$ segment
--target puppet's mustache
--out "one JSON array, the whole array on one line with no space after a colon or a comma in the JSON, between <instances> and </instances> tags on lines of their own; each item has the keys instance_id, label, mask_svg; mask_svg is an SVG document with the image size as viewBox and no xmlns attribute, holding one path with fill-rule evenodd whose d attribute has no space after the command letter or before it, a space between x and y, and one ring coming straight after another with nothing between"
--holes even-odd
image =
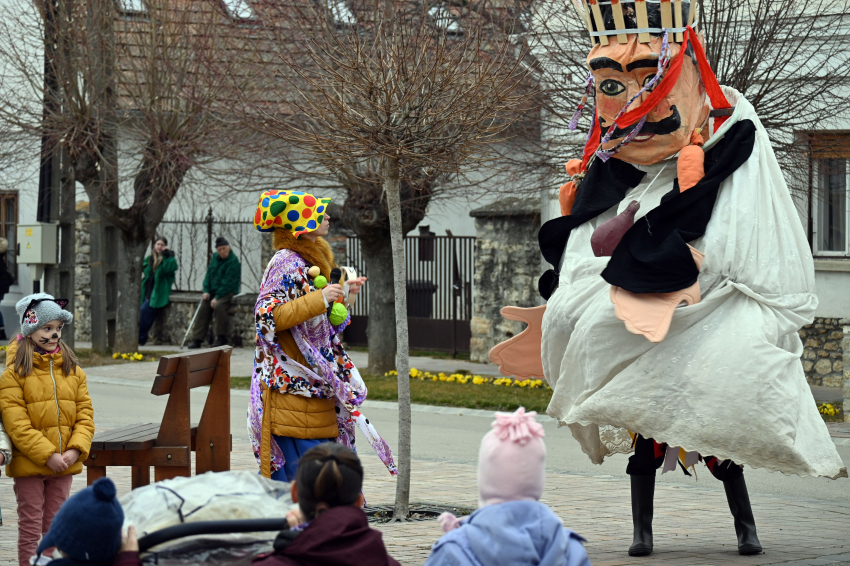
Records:
<instances>
[{"instance_id":1,"label":"puppet's mustache","mask_svg":"<svg viewBox=\"0 0 850 566\"><path fill-rule=\"evenodd\" d=\"M666 135L674 132L680 128L682 123L681 117L675 105L670 107L673 114L657 122L646 122L640 131L640 135L648 135L652 134L659 135ZM626 136L633 131L639 122L622 129L616 127L610 139L618 139ZM599 121L600 121L601 135L605 136L609 128L602 125L602 119L600 116Z\"/></svg>"}]
</instances>

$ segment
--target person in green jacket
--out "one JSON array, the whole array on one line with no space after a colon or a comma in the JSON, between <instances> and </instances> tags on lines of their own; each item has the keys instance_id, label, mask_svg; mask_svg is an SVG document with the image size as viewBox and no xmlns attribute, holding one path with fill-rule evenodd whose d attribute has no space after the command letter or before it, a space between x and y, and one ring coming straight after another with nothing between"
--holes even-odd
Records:
<instances>
[{"instance_id":1,"label":"person in green jacket","mask_svg":"<svg viewBox=\"0 0 850 566\"><path fill-rule=\"evenodd\" d=\"M212 346L220 346L228 344L229 322L229 315L228 311L232 298L241 290L241 265L237 257L232 251L228 241L222 237L217 237L216 242L216 251L213 255L206 273L203 286L203 298L191 332L191 342L188 348L195 349L200 347L208 331L213 313L215 313L215 332L216 338Z\"/></svg>"},{"instance_id":2,"label":"person in green jacket","mask_svg":"<svg viewBox=\"0 0 850 566\"><path fill-rule=\"evenodd\" d=\"M170 295L178 265L175 255L168 247L167 238L159 237L155 242L152 253L144 259L143 266L142 291L142 303L139 324L139 346L147 343L149 332L161 309L169 304Z\"/></svg>"}]
</instances>

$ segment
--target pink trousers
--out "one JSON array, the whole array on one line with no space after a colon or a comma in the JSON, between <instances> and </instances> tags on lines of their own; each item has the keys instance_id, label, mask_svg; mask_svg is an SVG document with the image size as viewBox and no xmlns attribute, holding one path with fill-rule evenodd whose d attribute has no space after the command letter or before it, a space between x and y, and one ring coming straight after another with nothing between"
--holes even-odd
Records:
<instances>
[{"instance_id":1,"label":"pink trousers","mask_svg":"<svg viewBox=\"0 0 850 566\"><path fill-rule=\"evenodd\" d=\"M18 552L19 566L29 566L31 557L35 555L38 544L42 535L48 532L53 518L64 502L68 499L73 478L70 474L65 476L43 476L21 477L14 478L14 490L17 502L18 524Z\"/></svg>"}]
</instances>

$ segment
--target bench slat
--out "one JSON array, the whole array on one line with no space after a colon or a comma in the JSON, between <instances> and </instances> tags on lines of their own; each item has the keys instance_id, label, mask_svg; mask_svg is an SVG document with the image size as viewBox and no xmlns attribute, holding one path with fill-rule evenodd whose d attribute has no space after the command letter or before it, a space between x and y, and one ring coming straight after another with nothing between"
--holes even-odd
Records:
<instances>
[{"instance_id":1,"label":"bench slat","mask_svg":"<svg viewBox=\"0 0 850 566\"><path fill-rule=\"evenodd\" d=\"M152 433L143 437L129 439L124 442L123 449L132 451L139 450L144 450L156 445L156 441L159 431L159 426ZM197 425L192 425L191 432L193 438L197 430Z\"/></svg>"},{"instance_id":2,"label":"bench slat","mask_svg":"<svg viewBox=\"0 0 850 566\"><path fill-rule=\"evenodd\" d=\"M159 427L155 428L122 438L104 442L103 447L104 450L112 450L131 449L127 447L131 443L138 445L144 445L144 448L149 448L155 445ZM142 448L139 446L137 450Z\"/></svg>"},{"instance_id":3,"label":"bench slat","mask_svg":"<svg viewBox=\"0 0 850 566\"><path fill-rule=\"evenodd\" d=\"M188 386L190 390L199 387L210 385L217 369L213 367L190 372L188 382ZM159 396L169 394L173 385L174 375L164 376L166 375L157 375L154 381L151 392L154 395Z\"/></svg>"},{"instance_id":4,"label":"bench slat","mask_svg":"<svg viewBox=\"0 0 850 566\"><path fill-rule=\"evenodd\" d=\"M141 429L144 429L150 426L159 426L154 423L147 422L149 423L133 423L133 424L98 432L94 435L93 440L98 441L112 440L113 439L124 435L128 432Z\"/></svg>"},{"instance_id":5,"label":"bench slat","mask_svg":"<svg viewBox=\"0 0 850 566\"><path fill-rule=\"evenodd\" d=\"M143 423L122 427L117 429L96 434L92 443L92 449L96 450L104 449L105 444L111 442L133 437L136 435L143 434L151 430L155 430L159 428L159 424L149 423Z\"/></svg>"},{"instance_id":6,"label":"bench slat","mask_svg":"<svg viewBox=\"0 0 850 566\"><path fill-rule=\"evenodd\" d=\"M157 371L157 374L164 376L172 376L176 373L179 362L181 358L190 357L190 369L194 370L198 370L216 367L222 350L230 346L220 347L192 352L168 355L161 358Z\"/></svg>"},{"instance_id":7,"label":"bench slat","mask_svg":"<svg viewBox=\"0 0 850 566\"><path fill-rule=\"evenodd\" d=\"M152 425L148 426L131 429L128 427L128 434L119 438L115 438L107 441L92 444L94 450L109 450L113 451L122 450L136 451L149 449L155 446L159 431L160 425ZM192 424L191 433L193 438L197 431L197 424Z\"/></svg>"},{"instance_id":8,"label":"bench slat","mask_svg":"<svg viewBox=\"0 0 850 566\"><path fill-rule=\"evenodd\" d=\"M146 427L135 429L120 437L116 437L102 442L102 449L111 450L121 449L128 441L139 440L145 440L151 437L156 438L157 431L159 430L159 425L154 425Z\"/></svg>"}]
</instances>

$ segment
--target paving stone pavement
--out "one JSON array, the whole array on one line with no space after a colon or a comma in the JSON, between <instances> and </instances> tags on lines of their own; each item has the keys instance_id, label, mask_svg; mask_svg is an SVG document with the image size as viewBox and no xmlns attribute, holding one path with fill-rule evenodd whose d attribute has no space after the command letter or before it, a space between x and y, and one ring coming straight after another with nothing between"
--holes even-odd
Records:
<instances>
[{"instance_id":1,"label":"paving stone pavement","mask_svg":"<svg viewBox=\"0 0 850 566\"><path fill-rule=\"evenodd\" d=\"M700 475L692 487L659 484L656 489L654 532L655 552L647 558L631 558L625 553L631 541L631 524L629 485L627 480L612 477L548 473L543 499L568 526L587 538L587 549L594 566L613 566L629 564L676 565L688 566L724 564L807 566L850 564L850 505L825 501L768 495L751 494L760 539L767 552L758 556L744 557L738 556L733 525L723 493L700 487L701 482L716 482L708 473ZM474 465L420 460L413 460L412 501L474 507L477 503L476 470ZM436 520L398 525L380 525L389 553L406 566L422 565L441 532ZM4 523L0 530L0 566L16 565L17 514L11 479L4 476L0 479L0 504ZM395 492L395 479L389 476L377 457L368 453L362 457L366 473L365 494L371 504L392 504ZM248 444L235 442L232 463L232 469L256 469ZM129 469L113 468L108 471L122 495L129 491ZM85 474L74 477L73 491L85 487Z\"/></svg>"}]
</instances>

